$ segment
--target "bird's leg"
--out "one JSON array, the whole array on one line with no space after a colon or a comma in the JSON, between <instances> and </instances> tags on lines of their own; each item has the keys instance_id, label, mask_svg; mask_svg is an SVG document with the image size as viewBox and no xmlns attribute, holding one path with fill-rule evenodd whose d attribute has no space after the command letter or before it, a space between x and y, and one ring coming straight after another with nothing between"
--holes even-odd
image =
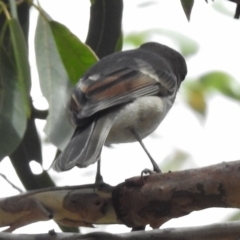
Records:
<instances>
[{"instance_id":1,"label":"bird's leg","mask_svg":"<svg viewBox=\"0 0 240 240\"><path fill-rule=\"evenodd\" d=\"M158 173L161 173L161 171L157 164L152 157L146 148L142 141L141 137L139 135L134 129L130 128L130 130L136 139L140 144L149 158L153 166L153 170ZM145 169L144 171L146 171Z\"/></svg>"},{"instance_id":2,"label":"bird's leg","mask_svg":"<svg viewBox=\"0 0 240 240\"><path fill-rule=\"evenodd\" d=\"M101 174L100 168L101 166L101 159L99 159L97 163L97 171L95 181L95 185L98 186L104 183L103 178Z\"/></svg>"},{"instance_id":3,"label":"bird's leg","mask_svg":"<svg viewBox=\"0 0 240 240\"><path fill-rule=\"evenodd\" d=\"M101 163L100 160L101 162L100 158L97 163L97 172L95 180L95 184L94 188L96 192L99 196L109 196L107 197L111 196L113 191L114 187L112 187L112 186L108 184L103 181L103 178L100 172L100 167Z\"/></svg>"}]
</instances>

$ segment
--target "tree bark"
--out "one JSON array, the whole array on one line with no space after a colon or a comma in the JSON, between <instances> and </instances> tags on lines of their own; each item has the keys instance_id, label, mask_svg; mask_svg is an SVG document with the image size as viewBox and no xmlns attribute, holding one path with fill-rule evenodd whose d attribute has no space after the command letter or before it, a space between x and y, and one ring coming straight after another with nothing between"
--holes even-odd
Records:
<instances>
[{"instance_id":1,"label":"tree bark","mask_svg":"<svg viewBox=\"0 0 240 240\"><path fill-rule=\"evenodd\" d=\"M158 228L164 223L171 219L183 216L195 211L213 207L236 208L240 208L240 161L232 161L197 169L157 174L142 177L140 176L129 179L115 187L105 184L97 188L93 185L51 188L33 191L0 200L0 227L8 226L7 231L12 231L22 226L35 222L53 219L58 223L62 225L74 227L85 226L90 227L94 224L124 224L130 227L139 227L149 225L153 228Z\"/></svg>"}]
</instances>

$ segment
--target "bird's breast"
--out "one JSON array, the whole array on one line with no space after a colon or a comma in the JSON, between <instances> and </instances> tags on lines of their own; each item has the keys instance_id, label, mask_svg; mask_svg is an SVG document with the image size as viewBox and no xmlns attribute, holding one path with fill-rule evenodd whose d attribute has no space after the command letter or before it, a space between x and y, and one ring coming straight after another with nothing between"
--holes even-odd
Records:
<instances>
[{"instance_id":1,"label":"bird's breast","mask_svg":"<svg viewBox=\"0 0 240 240\"><path fill-rule=\"evenodd\" d=\"M171 107L173 103L166 97L162 98L155 96L148 96L139 98L132 102L122 107L117 115L113 125L106 140L105 144L108 145L116 143L124 143L137 141L130 130L131 128L135 130L139 134L142 139L152 133L158 126L164 118Z\"/></svg>"}]
</instances>

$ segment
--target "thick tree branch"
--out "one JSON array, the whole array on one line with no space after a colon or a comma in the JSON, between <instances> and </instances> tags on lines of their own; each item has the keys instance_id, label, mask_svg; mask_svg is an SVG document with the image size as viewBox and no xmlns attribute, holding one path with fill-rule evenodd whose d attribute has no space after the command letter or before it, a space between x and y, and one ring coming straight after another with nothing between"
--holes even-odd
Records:
<instances>
[{"instance_id":1,"label":"thick tree branch","mask_svg":"<svg viewBox=\"0 0 240 240\"><path fill-rule=\"evenodd\" d=\"M130 227L135 227L144 226L148 224L154 228L157 228L170 219L186 215L194 211L213 207L236 208L240 208L240 161L234 161L210 166L204 168L187 170L178 172L171 172L160 174L153 174L149 176L142 177L136 177L129 179L115 187L104 185L96 189L94 185L54 188L33 191L4 199L0 199L0 226L9 226L8 231L12 231L22 226L39 221L45 221L53 218L57 223L68 226L86 226L90 227L94 224L110 224L117 223L124 224Z\"/></svg>"},{"instance_id":2,"label":"thick tree branch","mask_svg":"<svg viewBox=\"0 0 240 240\"><path fill-rule=\"evenodd\" d=\"M113 202L118 218L125 224L130 227L140 226L144 226L148 224L154 228L158 228L164 223L171 219L186 215L194 211L213 207L236 208L240 208L240 161L228 162L197 169L188 170L177 172L171 172L163 174L156 174L145 177L143 183L142 179L138 177L132 178L117 186L113 192Z\"/></svg>"}]
</instances>

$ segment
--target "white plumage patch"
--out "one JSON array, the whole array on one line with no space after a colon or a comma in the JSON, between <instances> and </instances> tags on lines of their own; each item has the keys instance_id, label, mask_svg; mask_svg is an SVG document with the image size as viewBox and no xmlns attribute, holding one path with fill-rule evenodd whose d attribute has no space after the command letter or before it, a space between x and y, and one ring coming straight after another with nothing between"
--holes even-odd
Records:
<instances>
[{"instance_id":1,"label":"white plumage patch","mask_svg":"<svg viewBox=\"0 0 240 240\"><path fill-rule=\"evenodd\" d=\"M155 73L155 70L147 63L146 62L139 59L135 59L136 63L138 64L139 70L142 73L149 76L150 77L158 82L159 82L159 78L158 77Z\"/></svg>"},{"instance_id":2,"label":"white plumage patch","mask_svg":"<svg viewBox=\"0 0 240 240\"><path fill-rule=\"evenodd\" d=\"M95 74L90 76L89 75L88 79L93 81L97 81L100 77L100 74Z\"/></svg>"}]
</instances>

